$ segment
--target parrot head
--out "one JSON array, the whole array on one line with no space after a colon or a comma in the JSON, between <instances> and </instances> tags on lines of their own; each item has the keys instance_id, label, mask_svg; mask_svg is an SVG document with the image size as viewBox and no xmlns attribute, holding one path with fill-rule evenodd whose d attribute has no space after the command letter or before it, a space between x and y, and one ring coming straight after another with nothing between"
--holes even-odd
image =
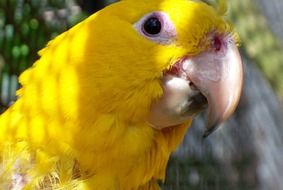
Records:
<instances>
[{"instance_id":1,"label":"parrot head","mask_svg":"<svg viewBox=\"0 0 283 190\"><path fill-rule=\"evenodd\" d=\"M22 97L26 93L28 97L33 94L37 97L41 97L42 107L46 107L49 113L56 113L56 108L60 107L64 116L70 118L74 115L87 123L95 123L94 115L105 114L112 114L131 125L141 121L154 128L159 130L189 122L193 116L208 107L208 119L206 136L215 129L217 125L228 118L233 112L239 100L242 87L243 75L242 64L237 47L238 39L232 27L223 19L220 11L200 1L192 0L145 0L141 1L127 0L122 0L107 7L91 16L50 42L47 47L40 52L41 58L35 66L24 73L20 78L23 88L19 93ZM34 106L32 99L27 97L25 102L30 101L30 107ZM40 82L45 90L38 90ZM57 102L55 108L49 102ZM36 96L37 91L42 93Z\"/></svg>"},{"instance_id":2,"label":"parrot head","mask_svg":"<svg viewBox=\"0 0 283 190\"><path fill-rule=\"evenodd\" d=\"M215 129L217 125L228 118L234 111L241 93L243 77L242 65L237 46L237 37L232 28L222 17L218 11L202 2L185 0L146 0L142 1L124 0L108 7L93 18L104 27L94 26L94 37L100 37L99 44L95 38L91 45L95 45L106 51L99 51L101 59L94 72L107 77L104 82L113 85L103 85L107 88L103 94L104 98L110 97L107 103L111 101L113 109L121 109L120 113L125 113L132 121L143 119L151 126L158 129L174 126L184 123L197 113L208 107L208 118L206 136Z\"/></svg>"}]
</instances>

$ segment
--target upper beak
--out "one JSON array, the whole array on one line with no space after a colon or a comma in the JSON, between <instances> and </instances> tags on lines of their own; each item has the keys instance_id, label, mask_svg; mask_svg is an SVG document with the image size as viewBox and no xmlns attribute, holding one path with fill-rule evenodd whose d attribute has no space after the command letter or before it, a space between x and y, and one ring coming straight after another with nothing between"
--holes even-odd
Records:
<instances>
[{"instance_id":1,"label":"upper beak","mask_svg":"<svg viewBox=\"0 0 283 190\"><path fill-rule=\"evenodd\" d=\"M183 68L189 77L189 79L196 87L206 98L208 103L208 121L206 126L207 128L203 136L206 137L214 131L220 123L224 121L229 117L230 117L236 108L240 98L243 82L243 73L242 62L240 57L239 52L234 42L232 40L225 43L225 47L218 51L214 51L204 52L194 57L190 58L184 63Z\"/></svg>"}]
</instances>

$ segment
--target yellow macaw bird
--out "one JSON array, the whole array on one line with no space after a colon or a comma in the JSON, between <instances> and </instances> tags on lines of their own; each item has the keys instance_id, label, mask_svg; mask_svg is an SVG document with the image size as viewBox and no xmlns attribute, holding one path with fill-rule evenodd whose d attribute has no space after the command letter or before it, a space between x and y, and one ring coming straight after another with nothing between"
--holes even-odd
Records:
<instances>
[{"instance_id":1,"label":"yellow macaw bird","mask_svg":"<svg viewBox=\"0 0 283 190\"><path fill-rule=\"evenodd\" d=\"M159 190L157 181L164 180L168 158L182 140L193 116L208 106L208 120L206 136L216 128L217 124L227 119L233 112L238 102L242 88L243 74L241 61L237 47L237 36L230 25L222 17L223 11L196 0L122 0L103 9L54 39L40 53L41 58L29 69L20 76L21 88L18 92L18 99L0 118L0 189L11 190L33 189L114 190Z\"/></svg>"}]
</instances>

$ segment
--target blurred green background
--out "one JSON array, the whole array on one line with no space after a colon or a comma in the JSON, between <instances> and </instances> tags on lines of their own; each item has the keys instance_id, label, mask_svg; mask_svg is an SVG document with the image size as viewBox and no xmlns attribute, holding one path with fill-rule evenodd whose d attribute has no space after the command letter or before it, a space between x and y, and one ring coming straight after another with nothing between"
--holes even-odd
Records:
<instances>
[{"instance_id":1,"label":"blurred green background","mask_svg":"<svg viewBox=\"0 0 283 190\"><path fill-rule=\"evenodd\" d=\"M16 0L0 0L0 111L4 110L16 99L15 92L19 87L17 77L38 58L37 51L44 47L48 41L96 11L110 3L114 2L114 0ZM266 96L262 96L258 101L266 101L265 97L269 97L268 102L257 109L266 109L270 115L263 113L257 121L270 119L274 124L275 133L271 132L265 128L263 133L267 139L274 139L274 133L282 134L280 114L274 119L275 115L281 112L281 105L275 108L283 97L283 39L280 35L283 27L283 15L280 10L283 10L283 3L279 0L272 0L267 3L262 0L230 0L227 18L233 23L241 38L241 50L247 65L254 66L246 66L246 79L256 81L250 84L252 89L256 84L257 91L253 91L245 96L240 104L241 110L235 117L235 124L229 124L243 126L243 118L250 114L250 110L254 111L251 102L255 101L255 94L268 92ZM182 153L182 148L173 156L169 164L168 177L163 189L195 189L199 190L222 189L266 189L262 183L267 183L265 180L270 178L261 175L260 155L256 148L258 144L264 143L268 144L269 141L259 141L258 138L253 140L254 146L246 145L243 141L249 142L257 131L251 127L254 125L250 123L247 138L241 136L242 131L227 132L236 139L235 146L241 149L240 153L234 152L226 159L225 152L219 160L220 155L212 155L213 148L204 148L216 143L211 141L199 144L200 140L194 141L185 146L193 148L187 151L191 153L187 156ZM276 141L274 146L269 144L263 151L267 153L271 147L283 146L283 142ZM224 135L215 137L224 141L218 147L229 146L224 139ZM206 153L198 154L198 149L203 148ZM216 5L217 1L207 0L209 4ZM233 160L236 156L236 161L232 164L226 160ZM193 127L191 134L199 134L197 133ZM270 184L282 184L278 180ZM283 156L280 154L278 159L283 161ZM239 180L234 180L237 173ZM278 177L283 177L275 172ZM272 167L278 167L275 163ZM273 190L278 190L273 188L266 188ZM203 120L199 119L200 125ZM194 139L193 135L192 136L188 139ZM251 113L251 117L256 116ZM275 150L271 154L279 151Z\"/></svg>"}]
</instances>

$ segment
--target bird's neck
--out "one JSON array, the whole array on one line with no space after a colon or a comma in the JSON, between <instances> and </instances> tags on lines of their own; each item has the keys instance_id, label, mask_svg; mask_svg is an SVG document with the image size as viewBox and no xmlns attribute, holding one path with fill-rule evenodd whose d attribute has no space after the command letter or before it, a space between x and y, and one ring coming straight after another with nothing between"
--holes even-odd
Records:
<instances>
[{"instance_id":1,"label":"bird's neck","mask_svg":"<svg viewBox=\"0 0 283 190\"><path fill-rule=\"evenodd\" d=\"M46 113L36 110L24 109L24 101L20 100L0 117L0 133L1 142L5 141L14 142L24 141L30 143L30 147L40 150L51 157L57 154L57 159L61 161L60 155L65 163L72 163L75 159L77 165L82 173L80 176L85 174L90 175L108 171L111 175L117 178L123 189L133 189L145 185L153 179L164 179L166 166L170 155L181 142L189 125L188 124L164 129L162 130L156 130L152 128L145 123L129 123L110 114L100 115L92 122L88 124L85 122L73 120L66 121L64 118L50 118ZM128 176L131 176L131 182L128 181Z\"/></svg>"}]
</instances>

